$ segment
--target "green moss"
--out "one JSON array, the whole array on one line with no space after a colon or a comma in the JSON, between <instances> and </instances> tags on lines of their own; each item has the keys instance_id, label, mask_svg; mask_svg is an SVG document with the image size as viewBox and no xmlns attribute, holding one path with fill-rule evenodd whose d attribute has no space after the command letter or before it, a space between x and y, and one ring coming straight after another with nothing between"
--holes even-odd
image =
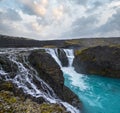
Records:
<instances>
[{"instance_id":1,"label":"green moss","mask_svg":"<svg viewBox=\"0 0 120 113\"><path fill-rule=\"evenodd\" d=\"M24 101L20 98L19 97L15 97L13 93L8 91L0 91L0 113L66 113L65 109L59 105L55 104L49 104L47 103L39 104L30 100L31 99L27 99Z\"/></svg>"},{"instance_id":2,"label":"green moss","mask_svg":"<svg viewBox=\"0 0 120 113\"><path fill-rule=\"evenodd\" d=\"M3 100L9 104L12 104L16 102L16 98L10 93L7 91L1 91L0 96Z\"/></svg>"},{"instance_id":3,"label":"green moss","mask_svg":"<svg viewBox=\"0 0 120 113\"><path fill-rule=\"evenodd\" d=\"M80 42L80 40L76 40L78 39L74 40L68 40L64 42L67 44L73 45L71 44L75 45L73 44L79 44Z\"/></svg>"},{"instance_id":4,"label":"green moss","mask_svg":"<svg viewBox=\"0 0 120 113\"><path fill-rule=\"evenodd\" d=\"M13 113L13 107L12 109L11 104L12 104L17 100L11 96L12 95L8 93L10 92L5 91L1 91L0 94L0 101L1 99L0 104L0 113Z\"/></svg>"},{"instance_id":5,"label":"green moss","mask_svg":"<svg viewBox=\"0 0 120 113\"><path fill-rule=\"evenodd\" d=\"M52 45L45 45L47 46L43 46L43 48L58 48L56 46Z\"/></svg>"},{"instance_id":6,"label":"green moss","mask_svg":"<svg viewBox=\"0 0 120 113\"><path fill-rule=\"evenodd\" d=\"M81 54L89 48L81 48L83 49L75 50L75 55L80 55Z\"/></svg>"},{"instance_id":7,"label":"green moss","mask_svg":"<svg viewBox=\"0 0 120 113\"><path fill-rule=\"evenodd\" d=\"M40 107L41 111L41 113L55 113L53 112L58 113L65 113L65 109L62 107L56 104L51 104L53 105L49 104L44 103L44 105L43 103Z\"/></svg>"},{"instance_id":8,"label":"green moss","mask_svg":"<svg viewBox=\"0 0 120 113\"><path fill-rule=\"evenodd\" d=\"M115 44L117 45L114 44L112 44L107 47L113 47L120 48L120 44Z\"/></svg>"},{"instance_id":9,"label":"green moss","mask_svg":"<svg viewBox=\"0 0 120 113\"><path fill-rule=\"evenodd\" d=\"M13 89L13 84L11 82L3 81L1 82L0 83L0 90L12 91Z\"/></svg>"}]
</instances>

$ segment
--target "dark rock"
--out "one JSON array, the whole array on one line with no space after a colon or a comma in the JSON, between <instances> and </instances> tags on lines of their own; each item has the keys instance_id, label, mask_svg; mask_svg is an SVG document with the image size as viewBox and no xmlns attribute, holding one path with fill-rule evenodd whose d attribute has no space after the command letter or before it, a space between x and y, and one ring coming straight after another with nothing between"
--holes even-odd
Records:
<instances>
[{"instance_id":1,"label":"dark rock","mask_svg":"<svg viewBox=\"0 0 120 113\"><path fill-rule=\"evenodd\" d=\"M63 49L57 49L58 53L58 58L59 58L61 62L63 67L67 67L68 65L68 59L66 55L66 54Z\"/></svg>"},{"instance_id":2,"label":"dark rock","mask_svg":"<svg viewBox=\"0 0 120 113\"><path fill-rule=\"evenodd\" d=\"M12 78L14 78L15 74L16 73L18 69L17 65L8 59L7 56L3 55L1 55L0 58L0 67L7 73L9 73L9 76Z\"/></svg>"},{"instance_id":3,"label":"dark rock","mask_svg":"<svg viewBox=\"0 0 120 113\"><path fill-rule=\"evenodd\" d=\"M30 54L29 58L28 58L32 66L36 69L39 74L39 77L43 79L46 83L50 85L59 98L63 100L64 101L66 101L73 105L73 106L80 107L81 104L77 96L65 86L64 85L64 81L63 74L59 66L53 58L48 53L37 51L35 51Z\"/></svg>"},{"instance_id":4,"label":"dark rock","mask_svg":"<svg viewBox=\"0 0 120 113\"><path fill-rule=\"evenodd\" d=\"M33 67L38 71L40 78L41 78L50 85L56 90L60 87L61 90L62 88L64 83L64 79L62 75L61 77L62 73L62 71L61 71L59 66L49 54L47 53L41 52L43 53L39 52L34 52L29 56L29 60ZM58 95L60 92L61 91L58 91Z\"/></svg>"},{"instance_id":5,"label":"dark rock","mask_svg":"<svg viewBox=\"0 0 120 113\"><path fill-rule=\"evenodd\" d=\"M78 51L77 49L76 55L74 60L73 65L74 66L76 71L80 73L89 74L93 74L106 76L113 77L120 77L120 48L116 47L102 46L104 47L98 46L96 47L89 48L81 51Z\"/></svg>"}]
</instances>

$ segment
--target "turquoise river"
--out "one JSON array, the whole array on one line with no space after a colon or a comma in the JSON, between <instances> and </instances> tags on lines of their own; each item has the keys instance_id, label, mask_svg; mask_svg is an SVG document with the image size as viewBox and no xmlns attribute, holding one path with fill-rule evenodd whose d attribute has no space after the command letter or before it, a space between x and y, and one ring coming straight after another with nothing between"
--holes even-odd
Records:
<instances>
[{"instance_id":1,"label":"turquoise river","mask_svg":"<svg viewBox=\"0 0 120 113\"><path fill-rule=\"evenodd\" d=\"M71 70L69 66L69 68L65 68L63 69L65 81L65 85L69 87L74 93L76 93L82 102L83 104L83 113L120 113L120 79L116 79L104 77L92 75L84 75L76 73L72 67L71 66Z\"/></svg>"}]
</instances>

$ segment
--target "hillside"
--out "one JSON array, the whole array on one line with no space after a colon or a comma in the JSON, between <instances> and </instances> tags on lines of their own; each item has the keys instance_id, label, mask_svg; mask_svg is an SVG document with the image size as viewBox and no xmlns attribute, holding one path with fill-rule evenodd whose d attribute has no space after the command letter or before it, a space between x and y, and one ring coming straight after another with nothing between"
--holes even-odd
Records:
<instances>
[{"instance_id":1,"label":"hillside","mask_svg":"<svg viewBox=\"0 0 120 113\"><path fill-rule=\"evenodd\" d=\"M0 47L41 47L56 48L54 47L61 48L79 48L90 47L102 45L101 46L107 45L114 46L120 46L120 37L119 37L113 38L115 37L109 38L91 38L77 39L61 40L57 41L59 40L42 41L35 40L26 38L19 37L15 37L3 35L0 35Z\"/></svg>"}]
</instances>

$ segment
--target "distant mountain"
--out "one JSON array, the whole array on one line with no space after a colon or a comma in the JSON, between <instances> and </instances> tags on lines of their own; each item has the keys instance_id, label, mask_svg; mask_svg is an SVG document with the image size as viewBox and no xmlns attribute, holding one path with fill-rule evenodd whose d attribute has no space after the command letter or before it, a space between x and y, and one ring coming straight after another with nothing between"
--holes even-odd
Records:
<instances>
[{"instance_id":1,"label":"distant mountain","mask_svg":"<svg viewBox=\"0 0 120 113\"><path fill-rule=\"evenodd\" d=\"M55 47L60 48L74 48L87 47L100 46L98 45L102 46L107 45L112 45L112 46L116 45L120 46L120 37L112 38L114 37L110 38L89 38L77 39L61 40L56 40L44 41L40 41L26 38L18 37L8 36L4 35L0 35L0 45L1 49L3 47L40 47L55 48Z\"/></svg>"}]
</instances>

